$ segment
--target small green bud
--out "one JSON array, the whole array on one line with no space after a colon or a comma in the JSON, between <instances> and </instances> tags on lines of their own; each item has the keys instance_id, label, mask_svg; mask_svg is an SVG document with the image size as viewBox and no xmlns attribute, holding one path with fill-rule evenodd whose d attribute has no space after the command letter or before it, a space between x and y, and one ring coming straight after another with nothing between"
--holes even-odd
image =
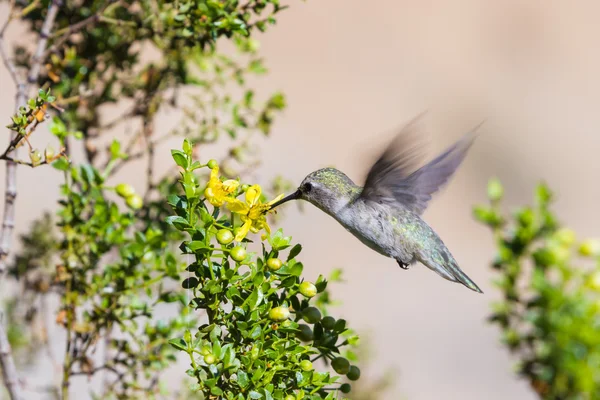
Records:
<instances>
[{"instance_id":1,"label":"small green bud","mask_svg":"<svg viewBox=\"0 0 600 400\"><path fill-rule=\"evenodd\" d=\"M211 354L208 354L204 356L204 360L206 364L210 365L215 363L216 360L215 356Z\"/></svg>"},{"instance_id":2,"label":"small green bud","mask_svg":"<svg viewBox=\"0 0 600 400\"><path fill-rule=\"evenodd\" d=\"M302 316L303 320L309 323L313 324L317 322L321 319L321 312L315 307L309 307L302 311Z\"/></svg>"},{"instance_id":3,"label":"small green bud","mask_svg":"<svg viewBox=\"0 0 600 400\"><path fill-rule=\"evenodd\" d=\"M576 238L575 232L571 229L563 228L554 233L554 237L561 245L568 246L572 245L575 242Z\"/></svg>"},{"instance_id":4,"label":"small green bud","mask_svg":"<svg viewBox=\"0 0 600 400\"><path fill-rule=\"evenodd\" d=\"M355 381L359 379L360 377L360 373L361 373L359 368L355 366L351 366L349 372L346 374L347 378L353 381Z\"/></svg>"},{"instance_id":5,"label":"small green bud","mask_svg":"<svg viewBox=\"0 0 600 400\"><path fill-rule=\"evenodd\" d=\"M46 160L48 161L53 159L55 155L55 150L53 147L49 146L45 149L44 155Z\"/></svg>"},{"instance_id":6,"label":"small green bud","mask_svg":"<svg viewBox=\"0 0 600 400\"><path fill-rule=\"evenodd\" d=\"M304 324L300 324L298 327L298 331L299 331L297 335L302 341L307 342L311 341L314 339L314 335L313 331L308 325Z\"/></svg>"},{"instance_id":7,"label":"small green bud","mask_svg":"<svg viewBox=\"0 0 600 400\"><path fill-rule=\"evenodd\" d=\"M243 184L241 187L242 191L245 192L247 191L250 186L247 184Z\"/></svg>"},{"instance_id":8,"label":"small green bud","mask_svg":"<svg viewBox=\"0 0 600 400\"><path fill-rule=\"evenodd\" d=\"M32 165L36 166L37 165L40 163L42 155L40 151L36 149L33 149L29 154L29 155Z\"/></svg>"},{"instance_id":9,"label":"small green bud","mask_svg":"<svg viewBox=\"0 0 600 400\"><path fill-rule=\"evenodd\" d=\"M130 184L122 183L118 184L115 188L118 195L124 198L127 198L134 195L135 194L135 190Z\"/></svg>"},{"instance_id":10,"label":"small green bud","mask_svg":"<svg viewBox=\"0 0 600 400\"><path fill-rule=\"evenodd\" d=\"M488 197L490 200L495 202L501 200L503 196L504 192L503 187L499 180L496 178L492 178L488 183L487 191L488 195Z\"/></svg>"},{"instance_id":11,"label":"small green bud","mask_svg":"<svg viewBox=\"0 0 600 400\"><path fill-rule=\"evenodd\" d=\"M212 159L208 161L207 165L210 169L214 169L218 167L218 164L216 160Z\"/></svg>"},{"instance_id":12,"label":"small green bud","mask_svg":"<svg viewBox=\"0 0 600 400\"><path fill-rule=\"evenodd\" d=\"M272 271L276 271L280 269L282 265L282 261L280 259L276 258L269 258L266 263L268 268Z\"/></svg>"},{"instance_id":13,"label":"small green bud","mask_svg":"<svg viewBox=\"0 0 600 400\"><path fill-rule=\"evenodd\" d=\"M245 260L247 254L246 249L240 246L237 246L232 249L231 250L230 255L233 260L239 262L243 262L241 261Z\"/></svg>"},{"instance_id":14,"label":"small green bud","mask_svg":"<svg viewBox=\"0 0 600 400\"><path fill-rule=\"evenodd\" d=\"M289 318L290 314L289 308L282 306L279 307L276 307L271 309L269 312L269 317L271 320L279 322L284 321Z\"/></svg>"},{"instance_id":15,"label":"small green bud","mask_svg":"<svg viewBox=\"0 0 600 400\"><path fill-rule=\"evenodd\" d=\"M313 368L312 362L308 360L302 360L300 364L300 368L304 371L307 372L312 370Z\"/></svg>"},{"instance_id":16,"label":"small green bud","mask_svg":"<svg viewBox=\"0 0 600 400\"><path fill-rule=\"evenodd\" d=\"M126 198L126 204L131 208L135 210L140 209L143 205L143 201L140 195L135 194Z\"/></svg>"},{"instance_id":17,"label":"small green bud","mask_svg":"<svg viewBox=\"0 0 600 400\"><path fill-rule=\"evenodd\" d=\"M343 375L347 374L350 370L350 364L349 362L346 358L342 357L337 357L331 362L332 367L338 374Z\"/></svg>"},{"instance_id":18,"label":"small green bud","mask_svg":"<svg viewBox=\"0 0 600 400\"><path fill-rule=\"evenodd\" d=\"M299 288L299 292L304 296L308 298L312 298L313 297L317 294L317 290L316 286L312 283L307 281L305 281L300 284Z\"/></svg>"},{"instance_id":19,"label":"small green bud","mask_svg":"<svg viewBox=\"0 0 600 400\"><path fill-rule=\"evenodd\" d=\"M325 316L321 321L322 326L326 329L328 329L330 330L334 328L335 324L335 320L334 318L330 316Z\"/></svg>"},{"instance_id":20,"label":"small green bud","mask_svg":"<svg viewBox=\"0 0 600 400\"><path fill-rule=\"evenodd\" d=\"M587 239L582 242L579 248L579 253L584 256L594 256L600 254L600 240L596 239Z\"/></svg>"},{"instance_id":21,"label":"small green bud","mask_svg":"<svg viewBox=\"0 0 600 400\"><path fill-rule=\"evenodd\" d=\"M340 385L340 390L342 393L346 393L346 394L350 392L351 390L351 385L347 383Z\"/></svg>"},{"instance_id":22,"label":"small green bud","mask_svg":"<svg viewBox=\"0 0 600 400\"><path fill-rule=\"evenodd\" d=\"M220 244L225 245L229 244L233 241L234 237L231 231L227 229L222 229L217 232L217 240Z\"/></svg>"}]
</instances>

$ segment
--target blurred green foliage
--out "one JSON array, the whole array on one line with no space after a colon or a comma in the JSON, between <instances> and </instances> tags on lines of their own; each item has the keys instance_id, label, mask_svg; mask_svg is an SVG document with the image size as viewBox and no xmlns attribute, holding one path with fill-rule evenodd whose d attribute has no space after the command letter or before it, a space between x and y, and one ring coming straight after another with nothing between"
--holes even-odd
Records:
<instances>
[{"instance_id":1,"label":"blurred green foliage","mask_svg":"<svg viewBox=\"0 0 600 400\"><path fill-rule=\"evenodd\" d=\"M500 207L504 189L498 180L492 179L488 186L489 205L474 208L475 217L493 231L498 254L492 265L499 275L494 284L501 291L502 299L494 304L490 321L501 328L503 343L519 361L516 366L517 373L527 380L541 399L600 399L600 241L590 240L577 241L575 232L561 225L551 209L553 194L545 184L541 184L536 188L534 205L520 208L510 215L503 213Z\"/></svg>"}]
</instances>

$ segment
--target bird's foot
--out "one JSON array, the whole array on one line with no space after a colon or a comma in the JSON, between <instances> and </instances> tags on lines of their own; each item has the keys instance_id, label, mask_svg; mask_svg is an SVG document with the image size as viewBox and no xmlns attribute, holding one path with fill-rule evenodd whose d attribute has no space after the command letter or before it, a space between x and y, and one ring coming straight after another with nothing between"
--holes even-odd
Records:
<instances>
[{"instance_id":1,"label":"bird's foot","mask_svg":"<svg viewBox=\"0 0 600 400\"><path fill-rule=\"evenodd\" d=\"M409 264L405 263L401 261L397 260L398 265L399 265L402 269L407 270L409 269Z\"/></svg>"}]
</instances>

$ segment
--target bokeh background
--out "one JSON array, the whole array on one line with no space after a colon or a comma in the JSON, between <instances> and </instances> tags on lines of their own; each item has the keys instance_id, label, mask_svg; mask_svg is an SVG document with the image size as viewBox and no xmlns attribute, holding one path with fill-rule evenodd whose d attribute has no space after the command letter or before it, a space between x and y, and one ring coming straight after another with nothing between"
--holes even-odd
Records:
<instances>
[{"instance_id":1,"label":"bokeh background","mask_svg":"<svg viewBox=\"0 0 600 400\"><path fill-rule=\"evenodd\" d=\"M381 148L399 127L427 107L430 111L427 125L432 141L430 156L447 147L483 118L488 119L482 133L452 183L433 200L424 218L441 236L463 268L484 289L484 296L447 282L418 264L406 272L394 263L363 246L332 219L309 205L302 212L289 204L279 224L304 247L303 258L307 279L343 266L346 283L335 286L334 293L343 304L338 311L370 341L373 363L365 373L374 377L393 367L396 385L385 397L391 399L534 399L527 385L513 377L511 359L499 343L499 331L485 322L490 303L498 296L490 283L493 276L488 264L494 253L490 232L472 220L471 205L484 202L487 178L497 175L505 184L508 206L530 202L535 183L543 179L559 194L555 208L561 220L586 237L598 234L599 175L600 115L596 109L600 103L598 2L455 0L390 1L313 0L295 3L280 16L278 27L261 36L262 51L271 73L254 84L259 91L283 90L290 105L275 126L273 136L259 145L264 164L252 176L258 183L267 183L277 171L297 183L309 172L332 164L360 182ZM50 168L33 171L20 167L17 225L23 231L43 210L55 208L61 175ZM7 121L12 111L14 88L5 69L0 69L0 121ZM160 165L170 166L169 143L159 152ZM178 118L165 114L156 130L168 129ZM134 170L119 178L143 187ZM11 30L8 41L20 34L18 27ZM206 158L220 149L205 148ZM42 380L48 369L36 370ZM1 4L0 14L6 15L6 4Z\"/></svg>"}]
</instances>

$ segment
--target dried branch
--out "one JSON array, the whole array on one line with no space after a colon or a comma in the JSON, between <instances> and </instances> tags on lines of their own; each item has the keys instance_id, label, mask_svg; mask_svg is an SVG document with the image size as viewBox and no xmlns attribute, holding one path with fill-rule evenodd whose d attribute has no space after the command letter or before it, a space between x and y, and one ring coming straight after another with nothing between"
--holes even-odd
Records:
<instances>
[{"instance_id":1,"label":"dried branch","mask_svg":"<svg viewBox=\"0 0 600 400\"><path fill-rule=\"evenodd\" d=\"M15 200L17 195L16 180L16 170L17 148L12 151L12 160L7 160L6 166L6 180L5 205L2 226L0 232L0 278L6 270L6 259L9 253L11 246L12 233L14 228ZM15 113L21 107L26 105L27 92L31 84L37 82L42 62L42 56L47 45L49 35L59 10L60 3L56 0L54 0L50 6L42 27L36 50L32 58L31 68L27 76L27 82L18 82L16 98ZM11 145L20 136L17 132L11 132ZM4 155L10 157L10 152Z\"/></svg>"},{"instance_id":2,"label":"dried branch","mask_svg":"<svg viewBox=\"0 0 600 400\"><path fill-rule=\"evenodd\" d=\"M17 92L15 102L15 113L22 106L26 105L27 92L30 84L37 81L41 66L42 56L47 45L49 35L59 10L60 1L54 0L49 8L40 33L40 38L32 60L32 64L25 83L19 78L16 69L4 50L3 42L0 42L1 56L5 64L9 70L17 87ZM11 241L14 227L15 201L17 195L16 178L16 162L8 160L6 164L6 184L4 213L0 233L0 278L4 275L6 268L6 260L11 247ZM4 382L8 390L11 400L18 400L22 399L21 387L7 335L1 319L0 322L0 368L2 372ZM19 134L15 132L11 132L11 143ZM14 159L18 158L16 148L14 154ZM3 26L2 34L6 30Z\"/></svg>"},{"instance_id":3,"label":"dried branch","mask_svg":"<svg viewBox=\"0 0 600 400\"><path fill-rule=\"evenodd\" d=\"M7 337L7 333L4 326L4 320L0 315L0 369L2 372L3 379L11 399L14 400L19 400L23 398L20 383L18 379L18 374L13 360L11 347Z\"/></svg>"}]
</instances>

